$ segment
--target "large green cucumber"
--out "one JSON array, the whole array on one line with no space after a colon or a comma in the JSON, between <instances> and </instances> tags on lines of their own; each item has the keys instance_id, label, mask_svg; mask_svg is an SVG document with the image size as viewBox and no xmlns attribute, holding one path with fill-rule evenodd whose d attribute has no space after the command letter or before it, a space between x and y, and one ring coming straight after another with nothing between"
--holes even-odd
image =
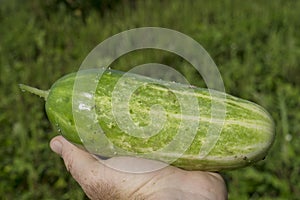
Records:
<instances>
[{"instance_id":1,"label":"large green cucumber","mask_svg":"<svg viewBox=\"0 0 300 200\"><path fill-rule=\"evenodd\" d=\"M157 104L163 107L166 116L163 126L158 133L149 137L138 137L127 132L117 123L112 110L112 95L116 85L124 73L114 70L107 70L97 69L95 70L85 70L78 74L74 73L65 76L55 82L49 91L43 91L24 85L20 85L21 88L44 97L46 101L45 107L50 122L56 126L64 137L75 145L88 149L91 153L107 157L133 155L165 161L174 158L171 164L178 167L189 170L202 170L217 171L244 167L264 159L274 140L274 124L268 113L261 107L251 102L223 93L226 99L211 96L210 91L202 88L190 88L189 86L176 83L166 83L172 86L172 90L163 85L161 81L133 74L125 77L125 83L129 85L139 84L143 85L132 93L128 104L132 121L138 126L144 127L151 124L151 115L155 115L150 106ZM185 118L189 120L199 120L199 126L193 139L184 153L180 146L173 148L172 152L157 151L172 141L179 129L180 121ZM95 114L94 124L102 128L102 132L92 127L79 128L75 126L74 113L72 106L81 98L94 97L95 106L91 108ZM205 157L199 156L201 147L204 143L210 126L212 128L218 119L213 119L211 113L212 102L225 106L225 119L220 133L215 144ZM191 95L196 98L199 105L199 116L192 116L180 115L181 111L180 104L175 94L186 91L183 95ZM78 91L74 90L74 82L85 84L95 79L95 74L100 72L101 76L95 91ZM105 135L111 143L110 144L99 142L99 133ZM91 116L84 116L86 112L82 112L82 123ZM79 106L90 106L83 101ZM150 153L155 153L153 157L146 156ZM74 96L74 91L77 98L72 100ZM80 112L80 109L74 112Z\"/></svg>"}]
</instances>

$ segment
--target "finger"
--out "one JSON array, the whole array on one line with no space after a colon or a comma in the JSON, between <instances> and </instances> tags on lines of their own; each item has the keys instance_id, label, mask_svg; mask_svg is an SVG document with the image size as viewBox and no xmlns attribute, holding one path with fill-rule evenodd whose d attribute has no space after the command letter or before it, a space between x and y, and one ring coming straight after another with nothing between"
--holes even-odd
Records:
<instances>
[{"instance_id":1,"label":"finger","mask_svg":"<svg viewBox=\"0 0 300 200\"><path fill-rule=\"evenodd\" d=\"M90 199L122 199L119 191L113 182L108 181L110 176L114 174L112 170L108 168L87 152L80 149L70 143L65 139L61 136L57 136L51 140L50 145L51 149L62 157L64 161L66 167L73 177L80 185Z\"/></svg>"},{"instance_id":2,"label":"finger","mask_svg":"<svg viewBox=\"0 0 300 200\"><path fill-rule=\"evenodd\" d=\"M57 136L51 140L50 145L51 149L62 157L67 168L75 179L81 186L87 195L92 199L97 199L100 195L104 199L128 199L126 198L120 198L133 194L140 186L145 184L149 178L149 177L141 175L142 176L134 176L133 174L122 171L119 169L131 163L131 166L139 165L144 166L140 159L127 157L111 158L107 160L100 160L91 154L76 147L61 136ZM130 181L130 185L126 184ZM135 181L131 182L133 178Z\"/></svg>"},{"instance_id":3,"label":"finger","mask_svg":"<svg viewBox=\"0 0 300 200\"><path fill-rule=\"evenodd\" d=\"M102 167L100 163L90 154L78 148L69 142L61 136L57 136L51 140L50 145L51 149L56 153L60 155L63 159L66 167L67 169L77 181L80 184L87 182L87 180L91 178L91 173L93 172L93 168L95 168L95 164L96 162L99 166L96 167Z\"/></svg>"}]
</instances>

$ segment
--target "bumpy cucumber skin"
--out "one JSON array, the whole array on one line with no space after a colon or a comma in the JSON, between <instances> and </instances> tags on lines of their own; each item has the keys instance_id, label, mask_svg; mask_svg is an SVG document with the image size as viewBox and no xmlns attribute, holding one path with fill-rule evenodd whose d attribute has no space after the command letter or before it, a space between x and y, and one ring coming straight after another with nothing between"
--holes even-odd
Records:
<instances>
[{"instance_id":1,"label":"bumpy cucumber skin","mask_svg":"<svg viewBox=\"0 0 300 200\"><path fill-rule=\"evenodd\" d=\"M214 121L203 120L211 117L211 97L207 89L194 88L193 91L196 95L199 103L200 111L200 125L195 138L185 153L172 163L172 165L188 170L198 170L217 171L234 169L244 167L263 159L265 157L273 142L275 137L273 121L267 112L261 107L251 102L226 94L226 116L224 125L218 141L208 155L203 158L199 158L199 151L205 139L208 128ZM115 85L123 73L112 70L106 70L102 75L95 94L96 107L94 108L97 115L96 123L100 126L109 140L115 145L129 152L128 154L116 151L113 154L106 150L112 147L102 146L92 141L97 141L97 134L87 130L83 133L85 137L90 143L88 149L91 153L107 157L117 156L135 155L143 157L144 153L148 153L159 149L172 140L178 128L179 119L173 116L180 112L180 108L175 96L163 87L155 84L146 84L134 94L131 103L132 120L145 126L149 121L149 109L152 105L157 103L163 105L168 115L167 120L168 122L158 135L146 139L134 137L124 133L118 126L113 116L111 109L111 96ZM72 110L72 95L75 78L80 82L84 82L91 81L94 76L100 69L95 70L87 70L76 77L76 73L69 74L56 81L51 88L45 105L47 114L51 123L55 125L64 137L75 145L84 148L81 138L78 135L74 122ZM155 159L162 160L169 157L178 156L175 148L173 154L158 155ZM139 81L147 83L148 79L143 80L139 75L137 80L133 74L132 79L128 77L128 83Z\"/></svg>"}]
</instances>

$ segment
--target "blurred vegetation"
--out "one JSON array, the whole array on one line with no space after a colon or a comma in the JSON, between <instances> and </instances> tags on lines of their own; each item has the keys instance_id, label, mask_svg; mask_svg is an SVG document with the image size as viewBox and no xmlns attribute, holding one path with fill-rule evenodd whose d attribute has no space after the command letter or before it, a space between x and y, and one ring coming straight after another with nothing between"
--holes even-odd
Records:
<instances>
[{"instance_id":1,"label":"blurred vegetation","mask_svg":"<svg viewBox=\"0 0 300 200\"><path fill-rule=\"evenodd\" d=\"M0 154L1 161L0 172L0 199L86 199L85 195L66 170L60 158L50 151L49 144L50 139L57 134L48 121L45 113L43 100L20 91L17 83L24 83L47 90L59 77L78 69L85 56L99 43L112 35L135 27L156 26L174 29L188 35L198 41L211 55L219 69L228 93L256 102L266 108L272 116L276 125L277 140L266 159L251 167L222 173L228 185L229 199L297 199L300 195L300 181L299 177L300 155L300 111L300 1L287 0L245 1L230 0L214 1L158 1L106 0L102 1L90 0L49 0L41 1L1 0L0 5ZM188 66L186 62L171 55L157 52L136 53L119 59L123 70L148 61L157 62L177 67ZM197 85L195 72L191 69L182 71L190 82Z\"/></svg>"}]
</instances>

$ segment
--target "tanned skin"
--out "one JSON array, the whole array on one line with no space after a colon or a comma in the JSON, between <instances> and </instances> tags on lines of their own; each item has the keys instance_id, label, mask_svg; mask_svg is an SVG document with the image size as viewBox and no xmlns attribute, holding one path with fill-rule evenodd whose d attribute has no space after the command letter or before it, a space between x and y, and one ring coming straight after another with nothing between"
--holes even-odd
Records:
<instances>
[{"instance_id":1,"label":"tanned skin","mask_svg":"<svg viewBox=\"0 0 300 200\"><path fill-rule=\"evenodd\" d=\"M130 173L120 171L110 168L102 162L126 162L128 158L115 157L101 162L96 158L90 154L76 147L70 143L61 136L57 136L51 140L50 145L53 151L60 155L63 159L66 167L73 177L80 185L86 194L90 199L97 200L170 200L178 199L179 200L198 200L204 199L219 200L227 199L227 190L223 178L217 173L198 171L187 171L171 166L166 167L152 172L144 173ZM132 157L128 162L133 163Z\"/></svg>"}]
</instances>

